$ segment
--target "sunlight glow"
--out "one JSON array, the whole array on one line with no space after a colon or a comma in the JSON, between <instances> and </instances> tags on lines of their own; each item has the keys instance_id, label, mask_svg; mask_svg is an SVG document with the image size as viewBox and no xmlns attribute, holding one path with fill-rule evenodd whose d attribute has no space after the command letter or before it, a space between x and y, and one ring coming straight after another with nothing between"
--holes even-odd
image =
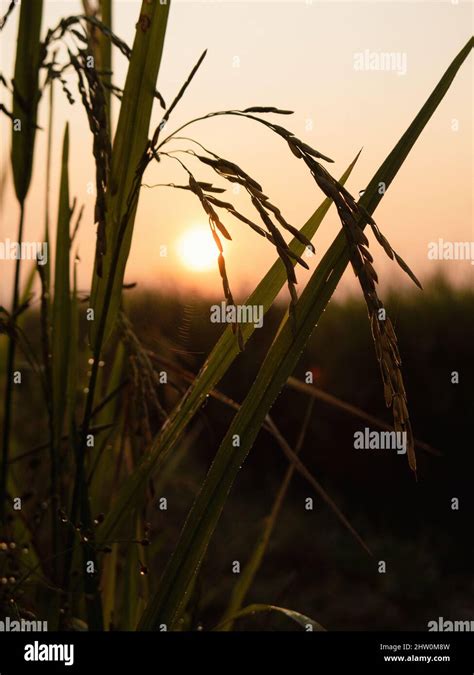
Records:
<instances>
[{"instance_id":1,"label":"sunlight glow","mask_svg":"<svg viewBox=\"0 0 474 675\"><path fill-rule=\"evenodd\" d=\"M208 226L195 226L184 233L178 241L177 246L178 254L182 264L189 269L195 271L206 271L217 265L218 252L210 230Z\"/></svg>"}]
</instances>

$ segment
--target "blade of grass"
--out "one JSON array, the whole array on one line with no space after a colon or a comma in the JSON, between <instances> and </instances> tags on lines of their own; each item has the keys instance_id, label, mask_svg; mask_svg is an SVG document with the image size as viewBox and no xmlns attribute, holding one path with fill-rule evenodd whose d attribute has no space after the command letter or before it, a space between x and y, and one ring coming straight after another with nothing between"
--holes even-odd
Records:
<instances>
[{"instance_id":1,"label":"blade of grass","mask_svg":"<svg viewBox=\"0 0 474 675\"><path fill-rule=\"evenodd\" d=\"M79 319L79 305L77 283L77 265L73 264L73 286L70 304L70 324L69 333L70 343L68 373L66 404L66 420L70 455L74 456L74 439L77 427L76 420L77 391L78 387L78 373Z\"/></svg>"},{"instance_id":2,"label":"blade of grass","mask_svg":"<svg viewBox=\"0 0 474 675\"><path fill-rule=\"evenodd\" d=\"M32 292L35 277L36 273L36 264L37 263L33 262L28 273L21 295L19 306L23 305L27 301L29 297ZM19 318L18 325L22 325L22 320L26 314L22 314Z\"/></svg>"},{"instance_id":3,"label":"blade of grass","mask_svg":"<svg viewBox=\"0 0 474 675\"><path fill-rule=\"evenodd\" d=\"M107 246L103 261L103 273L101 278L95 271L93 277L91 304L98 319L104 312L107 316L103 338L105 343L115 323L121 299L121 294L126 264L131 244L136 208L133 209L122 240L116 265L112 263L116 250L117 238L122 220L127 211L127 202L134 182L137 167L146 147L156 82L162 55L170 3L149 2L144 0L142 4L123 96L118 123L113 146L106 231ZM113 266L115 271L110 302L106 304L106 286ZM99 333L97 320L91 322L91 343L95 345Z\"/></svg>"},{"instance_id":4,"label":"blade of grass","mask_svg":"<svg viewBox=\"0 0 474 675\"><path fill-rule=\"evenodd\" d=\"M51 483L52 505L52 531L54 571L54 580L57 581L57 556L59 549L59 535L58 524L60 473L60 448L66 407L69 358L71 309L70 288L70 221L69 174L68 170L69 154L69 128L66 123L63 142L59 200L55 260L54 295L52 318L52 402L53 436L51 440Z\"/></svg>"},{"instance_id":5,"label":"blade of grass","mask_svg":"<svg viewBox=\"0 0 474 675\"><path fill-rule=\"evenodd\" d=\"M62 468L63 475L72 475L74 470L74 458L76 450L77 427L76 410L78 395L79 333L79 307L77 283L77 266L74 261L73 268L73 287L70 304L70 322L69 337L71 346L69 353L68 376L66 398L66 427L67 431L66 438L62 437L61 441L67 440L67 447L68 451L65 456ZM67 554L59 559L62 566Z\"/></svg>"},{"instance_id":6,"label":"blade of grass","mask_svg":"<svg viewBox=\"0 0 474 675\"><path fill-rule=\"evenodd\" d=\"M340 521L369 555L373 555L369 547L337 506L335 502L308 470L292 449L275 424L268 414L265 420L269 425L274 436L287 458L290 462L300 474L313 488L322 499L332 510Z\"/></svg>"},{"instance_id":7,"label":"blade of grass","mask_svg":"<svg viewBox=\"0 0 474 675\"><path fill-rule=\"evenodd\" d=\"M98 11L96 6L93 7L88 0L82 0L84 13L89 19L87 29L90 40L90 44L96 63L96 67L101 73L101 79L105 86L105 90L104 94L109 120L109 129L110 127L110 107L111 93L110 88L111 80L112 58L112 42L96 24L98 17ZM112 29L112 0L99 0L99 9L101 24L107 29Z\"/></svg>"},{"instance_id":8,"label":"blade of grass","mask_svg":"<svg viewBox=\"0 0 474 675\"><path fill-rule=\"evenodd\" d=\"M36 265L41 284L40 313L41 342L46 395L45 403L48 420L50 447L52 448L54 436L54 431L52 393L53 386L52 381L51 342L51 267L50 256L49 253L43 265ZM54 97L54 80L50 80L49 85L49 102L47 148L46 159L45 204L44 243L46 243L48 253L50 244L50 195L53 127ZM56 556L54 556L54 565L58 564Z\"/></svg>"},{"instance_id":9,"label":"blade of grass","mask_svg":"<svg viewBox=\"0 0 474 675\"><path fill-rule=\"evenodd\" d=\"M104 605L103 611L104 615L104 626L105 630L111 630L111 625L113 622L115 608L115 604L117 577L118 549L118 544L113 544L111 553L106 558L103 565L102 587L103 591Z\"/></svg>"},{"instance_id":10,"label":"blade of grass","mask_svg":"<svg viewBox=\"0 0 474 675\"><path fill-rule=\"evenodd\" d=\"M27 561L30 566L34 566L38 569L40 574L46 578L43 567L43 562L40 557L39 552L35 545L34 535L24 509L17 511L13 511L14 517L12 525L13 531L13 540L21 542L28 545L28 554ZM12 470L9 475L9 486L10 494L15 495L22 494L18 486L18 482Z\"/></svg>"},{"instance_id":11,"label":"blade of grass","mask_svg":"<svg viewBox=\"0 0 474 675\"><path fill-rule=\"evenodd\" d=\"M319 297L314 295L313 286L331 270L318 267L299 299L293 329L286 317L244 402L229 428L185 523L177 546L166 568L156 593L143 615L139 627L143 630L153 630L157 625L164 624L171 629L179 617L179 613L186 600L189 587L201 563L235 478L257 436L270 408L289 375L294 369L303 348L324 306ZM235 438L239 439L240 446L234 448Z\"/></svg>"},{"instance_id":12,"label":"blade of grass","mask_svg":"<svg viewBox=\"0 0 474 675\"><path fill-rule=\"evenodd\" d=\"M19 202L23 203L26 197L31 179L36 131L37 109L40 94L38 84L41 49L40 35L43 9L43 0L35 0L35 3L22 3L20 10L20 15L14 78L13 114L14 122L12 134L12 147L11 156L15 191ZM19 130L16 123L20 125Z\"/></svg>"},{"instance_id":13,"label":"blade of grass","mask_svg":"<svg viewBox=\"0 0 474 675\"><path fill-rule=\"evenodd\" d=\"M31 449L20 454L15 455L10 461L10 464L14 464L26 458L38 453L42 452L50 447L50 441L38 445ZM94 434L99 434L110 429L112 425L105 425L105 427L95 426L91 427L90 431ZM62 437L62 441L68 441L69 443L73 443L69 434L64 434Z\"/></svg>"},{"instance_id":14,"label":"blade of grass","mask_svg":"<svg viewBox=\"0 0 474 675\"><path fill-rule=\"evenodd\" d=\"M46 165L45 196L45 227L44 240L49 248L50 236L50 197L51 175L52 150L53 134L54 110L54 79L49 82L49 101L48 126ZM46 290L49 291L50 281L50 262L49 256L43 268Z\"/></svg>"},{"instance_id":15,"label":"blade of grass","mask_svg":"<svg viewBox=\"0 0 474 675\"><path fill-rule=\"evenodd\" d=\"M368 554L372 555L368 546L343 514L329 495L301 461L281 433L269 414L261 427L272 435L291 464L312 487L323 500L332 510L339 520ZM216 389L210 391L209 395L234 410L238 411L242 406ZM179 450L174 449L172 456L165 464L161 463L158 480L159 482L167 469L174 461ZM174 366L183 378L193 381L195 376L186 371L181 368ZM158 362L166 363L168 368L173 368L169 361L160 357L155 357Z\"/></svg>"},{"instance_id":16,"label":"blade of grass","mask_svg":"<svg viewBox=\"0 0 474 675\"><path fill-rule=\"evenodd\" d=\"M291 464L288 468L276 496L270 513L265 520L262 530L252 554L234 586L229 604L221 620L222 630L231 631L233 626L235 615L240 611L264 558L270 539L274 529L296 467L295 464ZM302 448L311 417L314 405L314 400L312 397L309 401L298 439L294 451L298 456Z\"/></svg>"},{"instance_id":17,"label":"blade of grass","mask_svg":"<svg viewBox=\"0 0 474 675\"><path fill-rule=\"evenodd\" d=\"M88 488L84 469L85 451L85 440L88 434L93 407L100 357L103 345L115 323L121 299L121 293L126 263L131 244L136 204L131 209L128 200L135 182L137 167L146 147L157 76L162 54L170 2L164 4L143 0L128 70L113 149L107 197L106 252L102 261L96 260L92 284L91 303L97 320L90 322L90 336L94 356L85 407L80 441L77 445L76 461L76 472L71 511L71 522L77 523L81 493L86 503L86 514L89 509ZM70 555L65 563L64 578L68 579L71 561ZM125 231L122 237L123 219L127 217ZM96 611L94 621L102 623ZM100 266L102 270L102 276L97 275ZM93 523L85 522L91 528Z\"/></svg>"},{"instance_id":18,"label":"blade of grass","mask_svg":"<svg viewBox=\"0 0 474 675\"><path fill-rule=\"evenodd\" d=\"M324 391L315 385L309 385L290 375L287 381L286 385L290 388L301 392L361 419L375 426L392 432L395 428L382 420L358 407L348 403L337 397ZM192 384L196 378L195 373L184 369L166 358L156 354L151 353L150 358L160 364L165 366L172 371L176 372L185 380ZM209 395L226 404L238 410L240 406L216 389L212 389L209 393ZM442 453L428 444L415 438L415 446L432 455L441 456ZM264 428L271 432L271 425L265 423Z\"/></svg>"},{"instance_id":19,"label":"blade of grass","mask_svg":"<svg viewBox=\"0 0 474 675\"><path fill-rule=\"evenodd\" d=\"M111 84L111 75L109 74L112 70L112 45L111 41L107 39L105 35L101 34L100 37L101 67L104 72L103 79L106 84ZM100 0L101 22L106 25L109 29L113 30L112 21L112 0ZM106 87L105 91L105 95L109 118L109 128L112 129L111 122L112 120L110 102L111 104L111 93L110 88Z\"/></svg>"},{"instance_id":20,"label":"blade of grass","mask_svg":"<svg viewBox=\"0 0 474 675\"><path fill-rule=\"evenodd\" d=\"M331 297L349 261L349 248L344 239L344 232L342 236L342 252L338 254L337 238L312 275L296 306L295 320L290 324L287 314L248 394L230 426L210 468L208 474L188 516L176 548L165 570L156 593L143 614L139 628L147 631L160 624L173 626L185 601L192 581L197 573L235 478L256 438L267 415L277 396L295 367L307 341ZM371 215L382 198L378 187L381 182L389 186L421 132L449 87L457 71L473 46L474 38L464 48L447 71L407 131L372 179L363 197L365 207ZM240 438L240 447L235 447L234 438Z\"/></svg>"},{"instance_id":21,"label":"blade of grass","mask_svg":"<svg viewBox=\"0 0 474 675\"><path fill-rule=\"evenodd\" d=\"M265 604L252 604L241 610L225 621L220 623L214 630L222 630L226 622L233 621L248 616L252 616L258 613L267 612L274 612L282 614L300 625L307 631L316 631L321 632L326 630L321 624L306 616L298 612L277 606Z\"/></svg>"},{"instance_id":22,"label":"blade of grass","mask_svg":"<svg viewBox=\"0 0 474 675\"><path fill-rule=\"evenodd\" d=\"M150 3L143 0L127 76L113 149L108 193L106 235L106 252L101 262L102 276L98 276L99 262L97 255L92 285L91 303L96 320L90 322L90 337L94 355L82 427L82 436L87 435L92 413L101 351L116 320L120 301L124 273L130 247L136 208L136 203L130 211L129 199L136 176L137 167L146 146L157 76L161 59L170 4ZM84 452L80 443L78 459L79 465L74 491L72 521L76 520L79 488L79 476L83 474ZM123 229L123 218L128 219Z\"/></svg>"},{"instance_id":23,"label":"blade of grass","mask_svg":"<svg viewBox=\"0 0 474 675\"><path fill-rule=\"evenodd\" d=\"M95 456L92 463L89 480L90 486L91 502L96 513L102 512L108 508L111 498L111 484L116 457L109 451L105 451L106 447L120 430L118 415L120 400L117 396L111 397L112 393L118 389L125 376L125 352L122 341L116 347L106 393L105 400L110 399L100 410L95 417L95 423L99 425L111 425L111 433L102 435L96 439L94 446Z\"/></svg>"},{"instance_id":24,"label":"blade of grass","mask_svg":"<svg viewBox=\"0 0 474 675\"><path fill-rule=\"evenodd\" d=\"M292 376L287 379L287 386L295 390L306 394L345 412L359 418L372 425L379 428L390 431L394 430L393 426L386 423L382 420L358 407L348 403L314 385L307 384ZM415 438L415 446L432 455L441 456L441 452L428 444Z\"/></svg>"},{"instance_id":25,"label":"blade of grass","mask_svg":"<svg viewBox=\"0 0 474 675\"><path fill-rule=\"evenodd\" d=\"M137 545L130 544L126 546L124 557L125 557L123 573L123 590L122 595L123 603L120 614L120 629L125 630L134 630L137 619L137 610L139 599L139 565ZM131 517L133 524L133 531L135 537L138 530L139 524L139 518L135 511Z\"/></svg>"},{"instance_id":26,"label":"blade of grass","mask_svg":"<svg viewBox=\"0 0 474 675\"><path fill-rule=\"evenodd\" d=\"M22 4L20 11L14 79L13 116L11 160L15 191L20 205L20 216L17 243L22 244L25 210L25 201L31 178L36 130L37 107L39 96L38 81L41 49L40 36L43 4L42 0L38 0L31 8L26 3ZM0 521L5 522L6 509L9 451L13 394L13 377L16 347L15 339L10 336L8 344L5 389L2 443L2 463L0 471ZM12 306L13 315L19 307L21 261L20 257L16 260Z\"/></svg>"}]
</instances>

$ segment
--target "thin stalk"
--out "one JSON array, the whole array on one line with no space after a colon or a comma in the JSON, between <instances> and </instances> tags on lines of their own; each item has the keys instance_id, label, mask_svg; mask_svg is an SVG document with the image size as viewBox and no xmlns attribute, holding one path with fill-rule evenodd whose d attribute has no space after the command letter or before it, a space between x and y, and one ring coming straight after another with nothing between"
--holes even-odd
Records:
<instances>
[{"instance_id":1,"label":"thin stalk","mask_svg":"<svg viewBox=\"0 0 474 675\"><path fill-rule=\"evenodd\" d=\"M157 146L156 150L158 150L178 133L192 124L201 121L212 118L217 116L230 115L251 119L265 125L265 121L251 114L236 110L226 110L213 112L190 120L179 127L175 131L160 142Z\"/></svg>"},{"instance_id":2,"label":"thin stalk","mask_svg":"<svg viewBox=\"0 0 474 675\"><path fill-rule=\"evenodd\" d=\"M40 444L32 449L25 452L17 455L9 461L10 465L18 462L22 460L49 448L50 444L49 439L48 442ZM95 426L90 429L91 433L97 434L110 429L115 425L111 424L104 424ZM69 434L63 434L61 438L61 442L65 442L71 439Z\"/></svg>"},{"instance_id":3,"label":"thin stalk","mask_svg":"<svg viewBox=\"0 0 474 675\"><path fill-rule=\"evenodd\" d=\"M234 623L233 618L241 609L246 596L262 563L272 534L282 507L296 467L295 463L290 463L279 489L270 512L265 521L262 533L252 554L244 569L242 577L235 587L228 607L220 622L225 625L224 631L231 631ZM315 398L310 398L300 432L294 450L295 456L299 455L303 446L313 410Z\"/></svg>"},{"instance_id":4,"label":"thin stalk","mask_svg":"<svg viewBox=\"0 0 474 675\"><path fill-rule=\"evenodd\" d=\"M48 445L50 450L51 466L50 474L51 480L51 494L52 498L51 509L52 559L52 574L54 582L57 583L58 563L57 557L59 552L59 540L58 517L59 504L58 493L58 471L55 451L53 413L52 406L52 378L50 358L50 347L48 299L48 285L47 271L42 271L38 268L40 274L41 284L41 305L40 312L41 334L43 363L45 371L46 385L46 405L48 417L48 421L49 441Z\"/></svg>"},{"instance_id":5,"label":"thin stalk","mask_svg":"<svg viewBox=\"0 0 474 675\"><path fill-rule=\"evenodd\" d=\"M9 337L7 360L5 389L4 410L4 419L2 443L2 466L0 476L0 521L5 522L6 514L7 489L11 423L13 392L13 378L16 347L15 337L12 333ZM19 302L19 289L21 265L21 256L19 256L16 262L13 295L12 312L13 330L16 322L16 314ZM23 236L23 232L25 209L24 199L20 204L20 218L18 230L18 242L21 246Z\"/></svg>"},{"instance_id":6,"label":"thin stalk","mask_svg":"<svg viewBox=\"0 0 474 675\"><path fill-rule=\"evenodd\" d=\"M47 154L46 161L46 171L45 194L45 241L49 242L50 203L51 168L52 156L52 138L53 116L54 86L54 80L51 80L49 84L49 103L48 126Z\"/></svg>"},{"instance_id":7,"label":"thin stalk","mask_svg":"<svg viewBox=\"0 0 474 675\"><path fill-rule=\"evenodd\" d=\"M307 384L292 376L287 379L287 385L294 390L304 393L325 403L363 420L376 427L389 431L394 431L394 427L362 409L347 402L325 391L314 385ZM441 452L423 441L414 438L415 445L425 452L437 456L442 456Z\"/></svg>"},{"instance_id":8,"label":"thin stalk","mask_svg":"<svg viewBox=\"0 0 474 675\"><path fill-rule=\"evenodd\" d=\"M101 67L104 72L102 77L103 81L106 86L105 95L110 130L112 128L111 101L111 92L107 85L111 85L112 57L112 46L111 41L107 39L105 35L102 34L100 38ZM103 23L112 31L112 0L100 0L100 7L102 24Z\"/></svg>"},{"instance_id":9,"label":"thin stalk","mask_svg":"<svg viewBox=\"0 0 474 675\"><path fill-rule=\"evenodd\" d=\"M59 491L60 480L59 475L59 462L55 447L53 414L52 405L52 376L50 355L51 351L50 336L49 296L50 286L50 268L48 263L40 275L42 284L41 305L41 323L43 359L48 395L47 400L48 420L50 440L50 461L51 491L52 498L51 507L52 573L53 583L58 583L60 540L58 514L60 502ZM49 88L49 105L45 191L45 232L43 237L49 246L50 200L52 149L53 115L54 80L50 81Z\"/></svg>"},{"instance_id":10,"label":"thin stalk","mask_svg":"<svg viewBox=\"0 0 474 675\"><path fill-rule=\"evenodd\" d=\"M79 466L83 469L84 463L86 442L89 431L92 415L99 368L99 363L101 355L111 297L113 290L119 256L124 236L129 219L138 199L138 196L141 180L142 171L137 177L129 199L127 210L123 218L117 239L109 276L108 275L104 304L104 308L99 320L99 326L93 352L93 360L81 431L81 441L79 447Z\"/></svg>"},{"instance_id":11,"label":"thin stalk","mask_svg":"<svg viewBox=\"0 0 474 675\"><path fill-rule=\"evenodd\" d=\"M60 502L59 495L59 461L57 449L52 441L50 449L50 461L51 491L51 516L53 564L52 573L53 581L57 584L58 574L58 558L60 547L60 540L58 515ZM51 415L50 431L51 439L54 440L54 434L52 417Z\"/></svg>"},{"instance_id":12,"label":"thin stalk","mask_svg":"<svg viewBox=\"0 0 474 675\"><path fill-rule=\"evenodd\" d=\"M83 419L76 451L76 472L70 518L71 522L75 524L80 509L85 520L84 525L92 532L92 521L90 514L88 500L88 488L85 473L85 448L91 422L101 354L109 310L120 252L124 236L129 219L138 200L141 180L145 169L150 160L141 162L129 198L126 212L123 217L116 242L109 275L107 281L103 310L99 319L99 325L93 351L93 358ZM68 553L65 561L64 578L64 584L68 583L73 554L73 535L71 531L67 547ZM92 541L84 550L97 567ZM91 580L88 576L86 583L90 584Z\"/></svg>"}]
</instances>

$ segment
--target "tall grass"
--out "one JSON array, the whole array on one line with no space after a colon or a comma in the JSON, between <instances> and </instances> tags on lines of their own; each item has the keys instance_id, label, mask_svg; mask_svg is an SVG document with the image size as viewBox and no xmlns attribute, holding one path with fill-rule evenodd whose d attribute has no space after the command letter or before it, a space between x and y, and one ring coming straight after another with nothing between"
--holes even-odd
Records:
<instances>
[{"instance_id":1,"label":"tall grass","mask_svg":"<svg viewBox=\"0 0 474 675\"><path fill-rule=\"evenodd\" d=\"M32 577L54 597L48 605L52 624L71 629L84 624L91 630L176 628L185 625L187 608L196 590L197 575L237 474L262 428L270 430L291 462L263 532L217 629L230 630L235 620L261 611L282 613L308 629L321 630L320 624L294 610L270 605L243 606L266 549L294 471L299 471L322 496L365 549L369 548L298 457L305 431L293 451L268 415L277 396L294 371L300 356L350 261L359 280L368 311L387 404L393 411L394 428L411 434L408 408L392 325L377 318L382 306L364 228L368 225L387 254L417 282L415 276L378 228L372 216L382 197L377 188L381 181L389 186L473 47L472 39L459 53L403 136L374 175L362 198L356 202L345 186L359 155L337 181L322 164L332 160L272 120L292 113L269 105L216 111L189 121L162 139L162 132L191 85L195 87L206 53L202 54L168 107L156 88L165 42L170 3L142 2L132 49L112 31L112 2L101 0L96 9L84 1L85 14L64 18L40 40L42 2L29 12L21 5L11 121L22 120L21 133L13 132L12 173L21 212L19 242L23 233L25 201L32 175L37 108L43 90L57 81L70 101L81 102L90 127L96 174L96 252L90 292L83 299L77 289L74 239L81 219L69 195L69 126L63 136L53 291L50 295L49 270L40 270L42 355L39 359L24 340L17 319L21 298L19 260L16 267L11 311L2 313L2 330L9 338L4 402L1 483L2 537L8 542L19 536L19 521L38 562L34 569L22 569L9 593L21 607L23 584ZM183 173L183 184L162 184L192 193L206 213L217 250L224 297L228 305L234 304L221 238L231 239L221 214L240 220L274 247L279 257L247 300L268 312L285 282L290 290L291 302L251 388L240 407L215 389L253 334L253 324L233 325L224 331L196 378L184 370L165 341L159 354L141 344L124 309L122 290L142 184L149 164L166 159L176 161ZM240 166L180 134L183 129L220 115L266 126L306 166L325 198L301 230L292 226L254 178ZM181 453L193 442L189 426L210 394L237 410L185 522L181 535L159 582L150 573L158 544L151 542L147 514L150 501L177 467ZM39 453L44 445L12 455L12 376L17 344L32 361L42 385L50 451L45 506L50 516L46 535L34 536L35 513L20 517L11 507L14 481L7 468ZM307 265L303 256L333 202L341 220L341 231L318 264L300 297L296 294L296 268ZM243 189L255 214L252 220L238 211L232 203L217 196L236 183ZM129 59L123 91L112 78L112 46ZM71 43L64 65L76 75L78 94L74 93L57 59L57 46L66 36ZM87 301L88 369L84 365L82 299ZM111 96L120 100L116 134L111 133ZM159 385L163 366L173 375L174 394ZM161 123L150 133L151 112L157 104L163 108ZM213 170L219 185L198 179L200 166ZM416 471L415 440L409 443L409 466ZM177 157L174 141L188 141L189 147ZM48 184L46 192L46 239L49 235ZM0 572L6 573L12 561L0 561ZM49 133L52 138L52 101L50 97ZM45 82L39 83L40 66L46 74ZM289 245L282 233L294 235ZM45 612L44 600L36 611Z\"/></svg>"},{"instance_id":2,"label":"tall grass","mask_svg":"<svg viewBox=\"0 0 474 675\"><path fill-rule=\"evenodd\" d=\"M43 4L42 0L38 0L31 9L22 4L20 11L14 78L12 82L13 96L11 117L12 121L12 139L11 162L15 191L20 209L20 214L17 241L22 244L25 216L25 204L31 180L36 133L37 109L40 95L39 88L39 75L41 46L40 38ZM2 466L0 474L0 522L4 522L7 492L9 451L10 445L14 368L16 348L16 340L10 336L8 348L6 371L2 443ZM19 308L21 260L18 256L15 267L11 315L14 329L16 317ZM9 12L15 8L11 5L1 28L5 25Z\"/></svg>"}]
</instances>

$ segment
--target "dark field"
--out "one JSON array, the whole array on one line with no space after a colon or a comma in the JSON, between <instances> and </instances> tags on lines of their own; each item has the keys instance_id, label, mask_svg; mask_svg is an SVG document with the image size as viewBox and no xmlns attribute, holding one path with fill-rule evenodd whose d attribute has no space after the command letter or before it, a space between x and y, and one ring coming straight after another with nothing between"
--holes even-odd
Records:
<instances>
[{"instance_id":1,"label":"dark field","mask_svg":"<svg viewBox=\"0 0 474 675\"><path fill-rule=\"evenodd\" d=\"M453 620L473 620L472 478L474 466L472 451L473 291L454 291L439 280L424 291L389 297L387 305L398 335L415 437L433 446L442 456L434 456L418 449L418 482L408 467L406 458L388 450L354 450L353 435L367 423L316 399L301 456L303 462L330 495L373 552L371 558L301 476L295 474L264 559L246 601L270 603L300 611L332 630L427 630L427 623L440 617ZM187 618L190 628L213 628L224 611L237 576L231 571L234 560L243 567L253 550L289 463L274 439L264 428L239 474L194 589ZM154 587L178 537L183 521L234 413L229 407L211 397L194 421L189 436L150 485L144 507L145 520L150 523L147 574L140 576L140 546L130 543L122 546L123 564L118 563L124 581L131 574L138 598L144 583ZM341 304L331 303L302 356L295 376L303 380L306 372L312 368L320 388L390 423L383 399L364 306L359 300L348 300ZM177 367L196 372L222 329L209 323L209 299L166 299L151 293L143 295L137 289L127 292L128 312L142 344L171 360ZM219 385L219 390L240 403L254 379L285 308L271 309L265 321ZM16 452L25 452L48 438L37 432L43 419L41 394L32 374L28 394L14 410L16 428L22 431ZM308 403L306 394L285 388L270 413L289 445L295 445ZM41 454L14 464L16 477L35 491L28 504L32 514L48 496L43 487ZM287 619L265 614L239 620L236 626L241 629L297 629ZM46 523L36 528L35 537L39 549L48 545ZM120 611L112 621L114 628L127 628L127 611ZM34 317L24 327L33 342L37 331ZM137 548L137 564L130 572L128 551ZM305 498L313 497L314 510L305 510ZM451 372L459 371L459 384L451 384ZM173 392L162 399L165 407L173 403ZM168 509L160 511L159 499L166 496ZM459 510L451 510L451 498L459 498ZM378 561L386 561L386 573L378 573ZM178 374L174 382L183 389L187 385ZM158 426L158 420L151 414L150 427ZM84 373L86 356L79 359ZM123 538L135 538L129 529ZM136 428L138 439L145 430Z\"/></svg>"}]
</instances>

